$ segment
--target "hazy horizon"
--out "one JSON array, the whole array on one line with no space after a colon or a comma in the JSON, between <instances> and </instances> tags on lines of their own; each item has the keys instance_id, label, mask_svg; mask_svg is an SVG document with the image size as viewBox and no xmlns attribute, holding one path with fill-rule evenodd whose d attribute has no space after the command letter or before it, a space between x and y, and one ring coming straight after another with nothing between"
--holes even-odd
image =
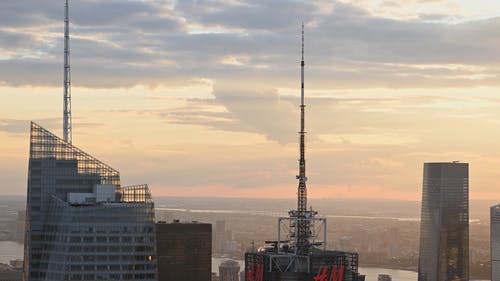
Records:
<instances>
[{"instance_id":1,"label":"hazy horizon","mask_svg":"<svg viewBox=\"0 0 500 281\"><path fill-rule=\"evenodd\" d=\"M152 194L153 198L162 199L162 198L181 199L185 198L188 199L233 199L256 200L272 200L285 201L289 202L292 201L294 202L298 199L295 197L269 197L265 198L261 197L235 197L213 196L209 196L205 195L201 196L194 195L188 196L182 196L168 195L156 196ZM328 200L339 201L374 202L408 202L421 203L421 200L415 200L387 198L361 198L363 197L355 198L347 198L325 197L318 198L313 196L309 201L313 201L314 202ZM26 200L26 194L0 194L3 199L7 199ZM494 204L498 204L498 200L492 199L471 199L468 201L475 202L490 202Z\"/></svg>"},{"instance_id":2,"label":"hazy horizon","mask_svg":"<svg viewBox=\"0 0 500 281\"><path fill-rule=\"evenodd\" d=\"M297 198L239 198L195 196L186 197L178 196L153 196L153 198L157 210L185 211L196 210L204 211L219 210L235 211L242 214L246 212L251 213L267 214L280 213L284 215L288 210L296 208ZM359 216L414 219L418 219L420 215L421 201L414 201L391 199L356 199L350 198L346 199L334 198L309 198L308 205L318 211L320 216ZM470 200L470 218L473 220L480 219L482 223L489 224L489 207L498 204L498 200L482 200ZM4 204L17 207L13 209L21 210L25 208L26 200L25 196L19 195L2 195L2 199L0 199L0 207Z\"/></svg>"}]
</instances>

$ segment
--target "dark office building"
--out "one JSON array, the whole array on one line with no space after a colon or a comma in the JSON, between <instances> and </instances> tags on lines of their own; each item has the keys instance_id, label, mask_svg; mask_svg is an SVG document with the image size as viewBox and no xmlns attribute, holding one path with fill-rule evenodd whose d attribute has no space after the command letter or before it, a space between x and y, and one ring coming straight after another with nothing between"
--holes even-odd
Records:
<instances>
[{"instance_id":1,"label":"dark office building","mask_svg":"<svg viewBox=\"0 0 500 281\"><path fill-rule=\"evenodd\" d=\"M159 281L174 281L178 280L189 281L210 281L212 277L211 273L212 239L212 224L193 222L187 223L175 221L171 223L159 222L156 224L157 244L157 249Z\"/></svg>"},{"instance_id":2,"label":"dark office building","mask_svg":"<svg viewBox=\"0 0 500 281\"><path fill-rule=\"evenodd\" d=\"M420 241L420 251L418 277L418 281L436 281L469 280L469 210L468 206L469 198L468 163L452 162L448 163L424 163L423 186L421 216Z\"/></svg>"}]
</instances>

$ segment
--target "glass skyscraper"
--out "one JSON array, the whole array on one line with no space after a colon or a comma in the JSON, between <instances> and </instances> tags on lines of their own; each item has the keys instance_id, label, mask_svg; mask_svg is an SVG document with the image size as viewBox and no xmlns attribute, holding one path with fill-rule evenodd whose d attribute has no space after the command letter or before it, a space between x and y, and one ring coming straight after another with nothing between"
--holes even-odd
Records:
<instances>
[{"instance_id":1,"label":"glass skyscraper","mask_svg":"<svg viewBox=\"0 0 500 281\"><path fill-rule=\"evenodd\" d=\"M468 163L451 162L447 163L424 163L420 235L420 250L418 276L418 281L464 281L469 280L469 210L468 206L469 186Z\"/></svg>"},{"instance_id":2,"label":"glass skyscraper","mask_svg":"<svg viewBox=\"0 0 500 281\"><path fill-rule=\"evenodd\" d=\"M491 266L492 270L491 275L492 281L500 281L500 204L491 207L490 225L491 229L490 237L491 249Z\"/></svg>"},{"instance_id":3,"label":"glass skyscraper","mask_svg":"<svg viewBox=\"0 0 500 281\"><path fill-rule=\"evenodd\" d=\"M29 161L23 280L27 281L50 280L157 280L157 265L155 253L155 241L154 204L146 185L121 187L119 172L63 140L36 124L32 122L30 136L30 156Z\"/></svg>"}]
</instances>

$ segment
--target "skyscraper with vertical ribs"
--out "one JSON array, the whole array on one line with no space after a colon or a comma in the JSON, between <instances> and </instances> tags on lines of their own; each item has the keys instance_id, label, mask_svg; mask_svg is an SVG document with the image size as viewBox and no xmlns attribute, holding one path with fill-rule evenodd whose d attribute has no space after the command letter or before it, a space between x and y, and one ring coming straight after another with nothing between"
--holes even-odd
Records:
<instances>
[{"instance_id":1,"label":"skyscraper with vertical ribs","mask_svg":"<svg viewBox=\"0 0 500 281\"><path fill-rule=\"evenodd\" d=\"M69 91L69 32L68 1L66 0L65 11L64 114L62 139L35 123L31 123L27 194L23 276L23 281L94 280L138 280L157 281L157 268L155 243L154 204L147 185L121 187L119 172L76 147L72 145L70 100Z\"/></svg>"},{"instance_id":2,"label":"skyscraper with vertical ribs","mask_svg":"<svg viewBox=\"0 0 500 281\"><path fill-rule=\"evenodd\" d=\"M289 216L278 218L278 234L276 240L266 241L267 244L255 252L246 252L245 257L245 281L252 281L300 281L353 281L364 280L364 276L358 274L358 253L326 250L326 219L317 217L317 212L307 207L307 200L305 146L305 112L304 79L304 28L302 24L302 53L300 65L301 69L300 129L299 136L299 171L296 177L298 181L297 198L297 209L289 211Z\"/></svg>"},{"instance_id":3,"label":"skyscraper with vertical ribs","mask_svg":"<svg viewBox=\"0 0 500 281\"><path fill-rule=\"evenodd\" d=\"M154 221L154 205L147 185L121 187L119 172L63 140L33 122L31 127L26 218L23 280L28 281L51 280L156 280L155 228Z\"/></svg>"},{"instance_id":4,"label":"skyscraper with vertical ribs","mask_svg":"<svg viewBox=\"0 0 500 281\"><path fill-rule=\"evenodd\" d=\"M445 162L443 163L424 163L420 235L420 250L418 276L418 281L469 281L469 275L469 199L469 186L468 163Z\"/></svg>"},{"instance_id":5,"label":"skyscraper with vertical ribs","mask_svg":"<svg viewBox=\"0 0 500 281\"><path fill-rule=\"evenodd\" d=\"M492 268L491 277L491 281L500 281L500 204L491 207L490 214L490 226L491 230L490 234L491 252L491 270Z\"/></svg>"}]
</instances>

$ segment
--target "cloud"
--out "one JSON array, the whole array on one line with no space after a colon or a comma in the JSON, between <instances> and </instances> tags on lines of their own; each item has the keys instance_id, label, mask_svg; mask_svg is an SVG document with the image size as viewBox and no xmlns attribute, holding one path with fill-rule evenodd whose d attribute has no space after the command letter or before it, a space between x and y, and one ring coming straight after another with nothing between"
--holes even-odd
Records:
<instances>
[{"instance_id":1,"label":"cloud","mask_svg":"<svg viewBox=\"0 0 500 281\"><path fill-rule=\"evenodd\" d=\"M432 92L427 93L418 91L412 92L386 92L385 95L365 96L365 92L330 93L323 96L313 92L306 96L306 127L308 140L316 142L345 143L359 145L394 145L403 146L409 143L422 142L429 129L425 126L416 126L416 115L421 124L432 124L442 120L444 126L454 127L455 122L469 123L460 120L471 118L480 114L482 119L494 119L494 105L497 101L478 97L467 97L467 92L454 95L439 95ZM159 117L171 124L193 125L226 132L242 132L262 135L267 139L283 144L296 143L300 123L299 96L289 95L286 90L280 90L254 87L253 89L242 88L232 84L217 83L214 88L210 99L186 99L182 106L174 108L143 110L131 110L137 114L151 114Z\"/></svg>"},{"instance_id":2,"label":"cloud","mask_svg":"<svg viewBox=\"0 0 500 281\"><path fill-rule=\"evenodd\" d=\"M296 140L297 125L299 121L298 107L293 102L286 98L282 98L276 89L259 89L251 90L229 84L216 84L212 93L214 99L186 99L187 105L173 109L157 110L151 110L146 112L157 115L170 123L202 126L217 130L236 132L244 132L262 134L268 139L282 143L287 143Z\"/></svg>"},{"instance_id":3,"label":"cloud","mask_svg":"<svg viewBox=\"0 0 500 281\"><path fill-rule=\"evenodd\" d=\"M401 1L385 1L389 14L362 6L368 1L306 1L260 0L154 1L83 0L71 2L71 21L72 81L74 87L87 95L79 100L81 119L75 119L75 128L93 128L78 131L79 139L118 165L123 174L135 180L177 186L229 185L240 189L287 183L293 184L297 166L297 132L299 128L300 24L303 19L306 25L306 121L308 157L311 184L372 185L414 192L420 183L422 161L438 160L490 161L478 169L482 190L493 191L498 172L490 168L499 165L492 155L496 148L498 117L496 90L500 80L499 38L492 36L500 26L500 18L446 23L446 18L456 16L456 11L421 10L401 15ZM62 83L63 17L62 1L0 0L0 85L15 85L28 96L38 86L60 87ZM3 155L22 145L16 139L28 130L29 121L10 117L18 113L11 111L8 118L0 119L0 129L10 141L5 141ZM58 133L61 126L58 118L38 121ZM8 106L22 98L5 92L1 104ZM53 105L58 95L43 102ZM198 83L205 86L181 90ZM406 0L413 5L418 0ZM105 91L98 88L115 88Z\"/></svg>"},{"instance_id":4,"label":"cloud","mask_svg":"<svg viewBox=\"0 0 500 281\"><path fill-rule=\"evenodd\" d=\"M30 126L30 122L35 122L41 125L45 128L52 131L57 132L62 126L62 122L60 118L43 118L41 119L32 120L12 119L0 119L0 132L5 132L5 133L26 135L29 134ZM79 120L81 118L77 118L72 122L73 126L79 129L90 128L101 128L106 126L105 124L96 122L83 122Z\"/></svg>"},{"instance_id":5,"label":"cloud","mask_svg":"<svg viewBox=\"0 0 500 281\"><path fill-rule=\"evenodd\" d=\"M290 87L290 81L297 76L297 61L300 50L299 27L301 20L306 21L306 50L307 82L317 88L430 87L497 85L500 61L497 55L500 39L491 36L500 26L499 18L451 24L436 22L430 23L423 19L390 19L378 17L351 3L334 2L333 8L321 1L213 1L118 1L114 0L98 1L85 0L71 3L72 61L74 85L98 88L103 87L131 87L138 84L157 85L166 80L190 81L199 78L259 83L263 88ZM22 0L0 2L0 76L3 83L14 85L59 85L61 79L62 49L62 23L63 7L59 1L44 1ZM470 66L470 70L458 69L419 69L418 65L431 65L458 64ZM420 13L423 18L436 17L436 13ZM236 59L237 63L227 63L229 58ZM24 73L22 78L14 73ZM481 71L475 69L479 64Z\"/></svg>"},{"instance_id":6,"label":"cloud","mask_svg":"<svg viewBox=\"0 0 500 281\"><path fill-rule=\"evenodd\" d=\"M272 31L288 30L292 27L296 26L301 20L307 22L312 16L316 9L313 3L306 1L268 0L250 1L240 1L229 5L224 1L202 1L189 0L185 1L179 1L176 7L185 17L204 25L216 25L233 28L247 30L259 30L267 32Z\"/></svg>"},{"instance_id":7,"label":"cloud","mask_svg":"<svg viewBox=\"0 0 500 281\"><path fill-rule=\"evenodd\" d=\"M0 131L5 132L17 134L25 134L29 129L29 122L25 120L0 119Z\"/></svg>"},{"instance_id":8,"label":"cloud","mask_svg":"<svg viewBox=\"0 0 500 281\"><path fill-rule=\"evenodd\" d=\"M269 139L276 140L282 143L286 143L297 139L295 134L298 130L296 125L299 121L298 107L288 100L282 99L277 91L268 89L260 90L249 90L232 86L226 88L221 85L216 85L213 93L216 98L215 101L223 105L228 111L234 119L238 120L240 124L249 131L263 134Z\"/></svg>"},{"instance_id":9,"label":"cloud","mask_svg":"<svg viewBox=\"0 0 500 281\"><path fill-rule=\"evenodd\" d=\"M0 131L13 134L22 134L24 135L29 133L30 124L31 120L11 119L0 119ZM33 120L38 123L39 122L44 124L47 128L52 129L57 128L55 127L60 127L60 120L55 118L47 118L43 119Z\"/></svg>"}]
</instances>

